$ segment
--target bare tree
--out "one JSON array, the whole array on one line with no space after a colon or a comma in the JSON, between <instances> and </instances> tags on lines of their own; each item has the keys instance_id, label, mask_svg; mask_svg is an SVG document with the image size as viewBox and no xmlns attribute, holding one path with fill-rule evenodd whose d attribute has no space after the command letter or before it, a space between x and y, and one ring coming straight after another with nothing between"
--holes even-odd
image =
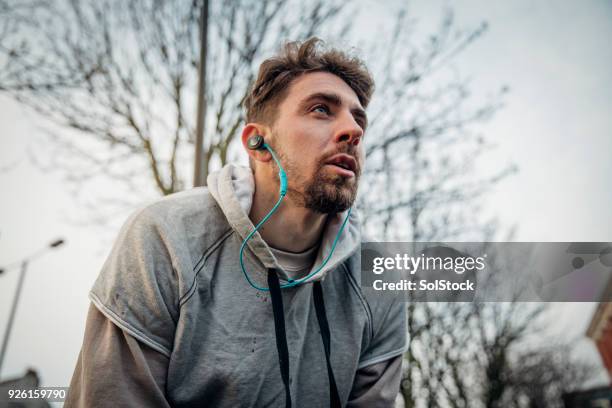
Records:
<instances>
[{"instance_id":1,"label":"bare tree","mask_svg":"<svg viewBox=\"0 0 612 408\"><path fill-rule=\"evenodd\" d=\"M470 94L469 82L453 69L454 58L486 33L487 23L468 30L457 30L452 11L447 10L434 34L419 43L411 29L416 25L400 12L390 38L382 40L387 45L385 58L370 58L382 64L373 71L379 74L377 94L370 110L373 119L367 137L368 171L366 177L367 193L360 196L361 204L365 209L365 229L370 235L386 241L429 242L468 240L485 242L500 238L496 222L479 218L478 201L492 187L517 170L513 165L500 166L495 172L483 175L476 173L477 161L489 152L493 144L489 138L478 133L478 127L501 109L507 88L503 86L487 100L474 101ZM509 406L509 400L518 406L558 406L562 392L579 385L585 378L585 365L568 357L562 360L550 358L553 348L538 341L525 352L529 339L541 329L537 318L547 309L544 305L513 302L503 303L440 303L412 302L407 304L410 347L405 356L405 374L401 389L406 407L486 407ZM518 379L538 377L536 388ZM565 344L554 349L570 350L569 344ZM541 405L544 396L549 405ZM539 375L548 369L548 376Z\"/></svg>"},{"instance_id":2,"label":"bare tree","mask_svg":"<svg viewBox=\"0 0 612 408\"><path fill-rule=\"evenodd\" d=\"M191 173L194 129L199 2L164 2L155 0L83 2L67 1L26 3L20 10L27 10L26 30L16 32L9 42L14 45L6 56L0 89L37 111L56 126L48 130L53 151L44 168L61 171L76 193L95 198L90 204L100 214L110 214L103 204L123 204L122 199L101 197L85 187L110 180L115 189L122 187L124 200L183 190ZM412 210L414 229L427 217L430 237L437 223L454 223L452 208L441 209L473 198L512 169L507 168L484 179L467 178L464 167L471 164L455 157L459 151L469 150L472 161L487 150L483 139L469 131L469 126L488 119L501 105L498 97L469 109L467 81L458 77L435 85L453 58L485 32L486 24L464 32L454 30L452 13L448 12L437 30L424 45L412 42L408 14L401 12L390 38L366 44L370 60L381 64L373 67L379 86L371 111L372 120L368 134L368 185L372 186L361 201L367 215L365 229L383 231L387 239L394 232L389 226ZM230 2L212 2L209 53L207 100L204 170L218 166L237 156L231 149L243 120L241 104L261 57L285 38L303 38L322 33L332 40L347 33L349 20L341 17L351 11L345 2L268 0L264 1L235 0ZM423 230L414 230L414 238L428 239ZM3 22L17 14L15 10L3 14Z\"/></svg>"},{"instance_id":3,"label":"bare tree","mask_svg":"<svg viewBox=\"0 0 612 408\"><path fill-rule=\"evenodd\" d=\"M31 9L35 7L35 3L29 2L23 2L19 3L11 0L0 0L0 91L6 91L20 86L19 82L14 80L15 73L11 70L17 67L11 64L11 60L22 57L27 51L24 42L20 40L24 26L31 21L28 14Z\"/></svg>"},{"instance_id":4,"label":"bare tree","mask_svg":"<svg viewBox=\"0 0 612 408\"><path fill-rule=\"evenodd\" d=\"M515 302L491 303L428 303L410 304L409 324L411 341L409 350L405 357L407 363L401 389L406 407L540 407L562 407L562 394L575 390L593 377L594 367L573 357L571 342L561 343L544 334L545 325L542 313L547 309L543 305Z\"/></svg>"},{"instance_id":5,"label":"bare tree","mask_svg":"<svg viewBox=\"0 0 612 408\"><path fill-rule=\"evenodd\" d=\"M446 10L436 31L420 42L414 31L416 21L408 19L408 13L400 12L390 37L380 41L386 44L385 55L370 59L380 64L373 69L378 75L378 90L370 110L372 119L368 135L368 151L367 194L361 197L366 216L366 230L382 240L428 241L443 235L447 240L469 232L465 230L468 222L457 218L477 198L498 181L515 171L513 166L502 167L493 174L478 177L473 171L478 159L491 149L486 137L477 133L477 127L492 117L501 106L506 87L501 87L486 101L470 98L469 81L459 75L453 67L453 59L482 36L488 28L486 22L472 29L460 30L455 27L453 11ZM479 228L477 235L479 240L484 231ZM462 230L451 231L455 225Z\"/></svg>"},{"instance_id":6,"label":"bare tree","mask_svg":"<svg viewBox=\"0 0 612 408\"><path fill-rule=\"evenodd\" d=\"M110 181L115 188L114 196L137 199L157 194L167 195L185 188L192 173L193 162L191 146L195 138L195 95L198 58L198 21L200 2L169 2L154 0L82 2L66 0L28 4L29 24L9 41L13 46L3 62L6 69L0 81L0 90L35 110L55 126L46 129L51 140L52 160L43 163L44 157L36 156L44 168L60 171L77 193L98 180ZM341 35L347 28L338 17L351 8L345 1L325 1L305 2L278 0L234 0L229 2L211 2L209 46L209 63L206 100L207 104L204 169L226 163L233 155L231 147L243 121L242 102L261 58L284 39L306 37L324 31L331 37ZM96 193L92 206L99 209L102 204L124 204L115 198L105 200ZM2 21L10 20L15 13L7 12ZM117 194L118 187L123 187L124 194Z\"/></svg>"},{"instance_id":7,"label":"bare tree","mask_svg":"<svg viewBox=\"0 0 612 408\"><path fill-rule=\"evenodd\" d=\"M501 398L499 406L536 408L563 407L562 396L566 393L577 390L580 386L593 378L597 368L590 364L571 357L572 348L565 344L554 344L517 353L509 371L509 391Z\"/></svg>"}]
</instances>

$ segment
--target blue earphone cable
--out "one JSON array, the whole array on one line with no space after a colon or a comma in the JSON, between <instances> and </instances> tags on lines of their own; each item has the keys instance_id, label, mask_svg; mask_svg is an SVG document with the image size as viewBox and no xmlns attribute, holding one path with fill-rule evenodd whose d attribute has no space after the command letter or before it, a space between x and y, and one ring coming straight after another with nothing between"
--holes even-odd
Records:
<instances>
[{"instance_id":1,"label":"blue earphone cable","mask_svg":"<svg viewBox=\"0 0 612 408\"><path fill-rule=\"evenodd\" d=\"M243 259L244 251L248 242L259 229L272 215L279 207L287 192L287 176L273 150L268 144L264 143L263 147L269 151L279 168L279 177L280 183L279 194L279 198L275 205L247 236L243 241L240 250L240 265L243 273L248 283L254 288L261 291L269 291L269 288L259 286L254 283L248 274L245 267ZM327 263L330 259L337 245L340 236L346 225L351 213L352 208L349 208L346 216L333 242L330 252L320 267L303 278L296 280L291 280L287 283L279 286L282 288L287 288L296 286L301 284L319 272Z\"/></svg>"}]
</instances>

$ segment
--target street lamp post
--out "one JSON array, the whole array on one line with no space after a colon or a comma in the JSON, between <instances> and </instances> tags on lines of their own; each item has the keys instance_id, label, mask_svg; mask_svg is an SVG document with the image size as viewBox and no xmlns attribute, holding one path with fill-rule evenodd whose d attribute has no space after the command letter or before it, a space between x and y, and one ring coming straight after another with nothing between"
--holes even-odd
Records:
<instances>
[{"instance_id":1,"label":"street lamp post","mask_svg":"<svg viewBox=\"0 0 612 408\"><path fill-rule=\"evenodd\" d=\"M64 239L59 239L52 242L46 247L25 258L17 264L10 265L5 268L0 268L0 274L4 273L7 270L12 269L13 266L20 265L20 274L9 317L9 319L3 338L2 347L0 353L0 377L1 379L2 368L7 347L12 328L17 307L20 297L27 269L29 262L47 252L48 250L57 248L65 243Z\"/></svg>"}]
</instances>

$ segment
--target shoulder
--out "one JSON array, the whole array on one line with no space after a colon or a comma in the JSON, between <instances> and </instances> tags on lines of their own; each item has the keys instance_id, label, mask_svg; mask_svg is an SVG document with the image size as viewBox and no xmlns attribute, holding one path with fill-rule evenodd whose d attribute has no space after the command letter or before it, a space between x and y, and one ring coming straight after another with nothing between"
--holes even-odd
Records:
<instances>
[{"instance_id":1,"label":"shoulder","mask_svg":"<svg viewBox=\"0 0 612 408\"><path fill-rule=\"evenodd\" d=\"M192 250L198 252L202 246L227 232L229 225L222 211L206 187L200 187L169 195L140 207L132 213L123 226L120 236L126 234L140 236L144 239L162 239L166 246L184 245L193 246Z\"/></svg>"},{"instance_id":2,"label":"shoulder","mask_svg":"<svg viewBox=\"0 0 612 408\"><path fill-rule=\"evenodd\" d=\"M90 298L97 308L120 327L168 354L171 349L175 325L179 318L180 300L190 290L194 281L194 267L203 252L221 235L229 229L225 218L206 188L198 188L165 197L143 206L133 212L124 224L90 292Z\"/></svg>"},{"instance_id":3,"label":"shoulder","mask_svg":"<svg viewBox=\"0 0 612 408\"><path fill-rule=\"evenodd\" d=\"M151 284L164 286L168 293L172 292L179 297L185 294L191 286L194 276L194 268L203 253L224 235L230 228L223 214L206 188L199 188L168 196L143 206L132 213L122 227L94 287L101 292L110 293L120 287L128 287L137 288Z\"/></svg>"},{"instance_id":4,"label":"shoulder","mask_svg":"<svg viewBox=\"0 0 612 408\"><path fill-rule=\"evenodd\" d=\"M178 221L188 222L192 222L199 219L215 217L222 214L216 202L206 187L199 187L193 189L169 195L147 204L137 209L128 220L129 223L148 225L155 225L172 224Z\"/></svg>"}]
</instances>

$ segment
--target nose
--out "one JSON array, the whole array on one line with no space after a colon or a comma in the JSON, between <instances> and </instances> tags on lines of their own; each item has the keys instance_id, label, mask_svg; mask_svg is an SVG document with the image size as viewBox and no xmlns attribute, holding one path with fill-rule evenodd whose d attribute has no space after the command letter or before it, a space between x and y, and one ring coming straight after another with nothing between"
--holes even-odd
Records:
<instances>
[{"instance_id":1,"label":"nose","mask_svg":"<svg viewBox=\"0 0 612 408\"><path fill-rule=\"evenodd\" d=\"M338 143L347 142L349 145L358 146L363 136L363 130L355 120L351 113L347 112L344 116L344 118L340 124L334 138L335 142Z\"/></svg>"}]
</instances>

